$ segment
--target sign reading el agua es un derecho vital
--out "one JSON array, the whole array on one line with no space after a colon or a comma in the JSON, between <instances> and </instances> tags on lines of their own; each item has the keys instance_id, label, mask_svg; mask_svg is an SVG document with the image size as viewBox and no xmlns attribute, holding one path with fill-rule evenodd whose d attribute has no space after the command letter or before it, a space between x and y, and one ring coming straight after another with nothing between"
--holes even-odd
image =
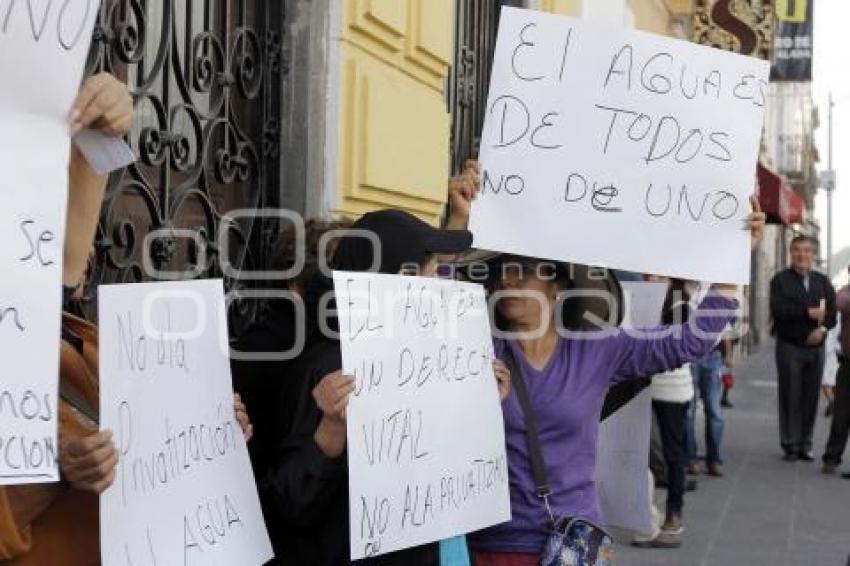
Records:
<instances>
[{"instance_id":1,"label":"sign reading el agua es un derecho vital","mask_svg":"<svg viewBox=\"0 0 850 566\"><path fill-rule=\"evenodd\" d=\"M101 430L111 430L119 455L114 484L100 498L102 563L106 566L149 565L258 566L273 558L243 435L235 418L229 360L223 285L221 279L100 286L98 299L100 316Z\"/></svg>"},{"instance_id":2,"label":"sign reading el agua es un derecho vital","mask_svg":"<svg viewBox=\"0 0 850 566\"><path fill-rule=\"evenodd\" d=\"M0 261L0 356L3 362L0 374L0 484L12 484L57 481L57 392L59 365L62 263L67 195L70 142L68 115L79 87L99 4L99 0L74 0L63 2L0 2L0 183L0 239L3 243Z\"/></svg>"},{"instance_id":3,"label":"sign reading el agua es un derecho vital","mask_svg":"<svg viewBox=\"0 0 850 566\"><path fill-rule=\"evenodd\" d=\"M471 223L476 247L558 260L715 282L740 283L749 282L750 247L743 221L750 212L769 70L768 62L678 40L529 10L504 8L501 17L481 145L482 183L480 196L473 205Z\"/></svg>"},{"instance_id":4,"label":"sign reading el agua es un derecho vital","mask_svg":"<svg viewBox=\"0 0 850 566\"><path fill-rule=\"evenodd\" d=\"M503 522L510 518L507 463L501 406L492 367L493 349L486 299L481 285L434 279L379 274L334 272L334 282L338 313L343 370L357 379L347 412L351 558L357 559L429 543Z\"/></svg>"}]
</instances>

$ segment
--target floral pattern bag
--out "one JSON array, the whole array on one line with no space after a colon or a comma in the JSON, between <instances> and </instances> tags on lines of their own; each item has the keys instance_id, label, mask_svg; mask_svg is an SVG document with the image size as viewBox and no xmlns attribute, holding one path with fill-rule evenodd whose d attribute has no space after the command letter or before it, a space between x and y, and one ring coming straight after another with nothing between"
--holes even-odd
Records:
<instances>
[{"instance_id":1,"label":"floral pattern bag","mask_svg":"<svg viewBox=\"0 0 850 566\"><path fill-rule=\"evenodd\" d=\"M556 522L548 540L541 558L541 566L613 566L613 543L610 537L604 530L589 522L581 519L562 518Z\"/></svg>"}]
</instances>

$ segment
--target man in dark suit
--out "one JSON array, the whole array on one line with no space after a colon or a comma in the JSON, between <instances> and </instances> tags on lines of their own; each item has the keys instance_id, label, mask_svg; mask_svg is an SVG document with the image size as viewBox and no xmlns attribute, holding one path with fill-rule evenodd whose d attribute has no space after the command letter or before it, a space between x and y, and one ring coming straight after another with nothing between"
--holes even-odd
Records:
<instances>
[{"instance_id":1,"label":"man in dark suit","mask_svg":"<svg viewBox=\"0 0 850 566\"><path fill-rule=\"evenodd\" d=\"M773 320L773 332L776 337L776 359L778 379L778 407L781 442L787 461L803 460L812 461L812 438L823 372L826 332L836 324L835 292L828 278L814 269L815 241L807 236L795 236L790 245L791 267L776 274L770 283L770 307Z\"/></svg>"}]
</instances>

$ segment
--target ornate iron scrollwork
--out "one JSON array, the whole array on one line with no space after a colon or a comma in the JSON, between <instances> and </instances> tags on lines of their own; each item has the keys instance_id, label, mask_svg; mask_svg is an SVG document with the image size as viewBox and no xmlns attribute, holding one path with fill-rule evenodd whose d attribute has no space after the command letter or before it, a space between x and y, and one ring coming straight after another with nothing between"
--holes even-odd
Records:
<instances>
[{"instance_id":1,"label":"ornate iron scrollwork","mask_svg":"<svg viewBox=\"0 0 850 566\"><path fill-rule=\"evenodd\" d=\"M136 163L110 177L81 308L84 314L94 319L96 286L101 283L151 280L155 276L145 270L146 263L161 271L186 272L198 268L202 277L222 277L216 242L219 230L226 229L232 265L246 269L265 269L271 220L245 219L222 226L222 217L232 210L277 205L280 180L280 132L282 75L288 72L288 58L284 49L285 3L256 0L103 0L94 33L86 72L109 71L128 83L135 100L137 118L128 140L139 158ZM231 309L231 323L236 332L257 314L256 302ZM251 281L226 280L230 288L253 286ZM188 229L199 237L184 237ZM196 265L205 256L206 265Z\"/></svg>"}]
</instances>

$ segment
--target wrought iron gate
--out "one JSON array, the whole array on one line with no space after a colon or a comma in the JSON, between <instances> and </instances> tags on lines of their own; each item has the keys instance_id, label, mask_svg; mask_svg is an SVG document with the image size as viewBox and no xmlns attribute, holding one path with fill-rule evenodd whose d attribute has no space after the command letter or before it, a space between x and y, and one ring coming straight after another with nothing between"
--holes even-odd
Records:
<instances>
[{"instance_id":1,"label":"wrought iron gate","mask_svg":"<svg viewBox=\"0 0 850 566\"><path fill-rule=\"evenodd\" d=\"M448 90L448 104L452 118L451 141L451 165L453 173L460 171L466 159L477 158L480 144L480 137L486 109L487 97L498 26L499 14L502 6L522 6L523 0L456 0L455 33L455 59Z\"/></svg>"},{"instance_id":2,"label":"wrought iron gate","mask_svg":"<svg viewBox=\"0 0 850 566\"><path fill-rule=\"evenodd\" d=\"M280 206L280 148L282 79L289 69L284 58L285 2L274 0L102 0L86 72L108 71L127 82L135 99L137 117L129 140L139 161L110 178L80 310L94 318L96 285L102 283L143 281L160 278L222 277L217 235L225 230L231 265L249 270L263 269L279 227L276 220L244 217L234 222L222 222L223 215L236 209L261 209ZM236 332L257 313L256 302L244 302L231 307L231 326ZM228 288L240 288L246 281L226 280Z\"/></svg>"}]
</instances>

